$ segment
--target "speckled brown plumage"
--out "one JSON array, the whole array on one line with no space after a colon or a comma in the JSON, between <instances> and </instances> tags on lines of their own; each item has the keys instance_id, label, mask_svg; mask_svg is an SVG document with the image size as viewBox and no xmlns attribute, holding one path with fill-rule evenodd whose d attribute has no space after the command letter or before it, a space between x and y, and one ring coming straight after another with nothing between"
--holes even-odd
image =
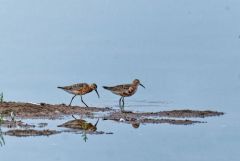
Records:
<instances>
[{"instance_id":1,"label":"speckled brown plumage","mask_svg":"<svg viewBox=\"0 0 240 161\"><path fill-rule=\"evenodd\" d=\"M124 107L124 97L128 97L133 95L135 94L137 90L139 85L145 88L140 82L138 79L136 79L130 84L126 84L114 86L111 87L103 86L103 88L108 90L117 95L120 95L121 97L119 101L119 105L121 109L121 111ZM122 104L121 106L121 102L122 100Z\"/></svg>"},{"instance_id":2,"label":"speckled brown plumage","mask_svg":"<svg viewBox=\"0 0 240 161\"><path fill-rule=\"evenodd\" d=\"M97 85L95 83L91 84L83 83L77 83L79 84L74 84L69 86L59 87L58 88L62 89L67 92L74 95L71 100L69 106L71 106L71 104L74 98L78 95L80 95L81 97L81 101L88 107L86 103L83 101L82 96L82 95L84 95L93 91L94 90L95 90L99 98L99 95L97 89Z\"/></svg>"}]
</instances>

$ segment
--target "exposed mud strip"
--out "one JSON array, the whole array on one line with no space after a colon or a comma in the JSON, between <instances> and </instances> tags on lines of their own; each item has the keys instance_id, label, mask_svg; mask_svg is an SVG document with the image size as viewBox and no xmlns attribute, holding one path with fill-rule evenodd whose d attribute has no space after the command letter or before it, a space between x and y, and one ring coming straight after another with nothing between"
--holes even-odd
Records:
<instances>
[{"instance_id":1,"label":"exposed mud strip","mask_svg":"<svg viewBox=\"0 0 240 161\"><path fill-rule=\"evenodd\" d=\"M60 133L59 131L53 130L42 130L26 129L16 129L14 130L9 130L3 133L3 134L11 136L23 137L32 136L47 136Z\"/></svg>"},{"instance_id":2,"label":"exposed mud strip","mask_svg":"<svg viewBox=\"0 0 240 161\"><path fill-rule=\"evenodd\" d=\"M184 109L182 110L162 111L158 112L143 112L121 111L117 109L96 107L92 107L68 106L64 104L58 104L54 105L43 103L36 104L34 103L8 102L0 103L0 130L2 126L3 127L9 129L2 133L3 135L18 136L18 137L35 136L47 136L64 132L69 132L83 135L86 140L86 134L114 134L110 132L97 131L97 125L99 121L105 121L109 120L129 124L134 128L139 128L141 124L159 124L166 123L176 125L187 125L199 123L207 123L203 121L196 120L194 119L216 116L220 116L224 114L223 112L211 111L208 110L204 111ZM24 119L60 119L72 115L74 119L57 126L54 130L50 129L45 129L48 127L48 123L28 124L19 120ZM92 123L83 120L83 118L98 118L98 120ZM41 130L38 128L45 128Z\"/></svg>"},{"instance_id":3,"label":"exposed mud strip","mask_svg":"<svg viewBox=\"0 0 240 161\"><path fill-rule=\"evenodd\" d=\"M4 103L0 103L0 113L4 116L10 116L11 112L13 112L17 117L24 118L41 118L56 119L61 117L62 116L76 114L81 115L85 115L91 117L93 117L93 113L96 112L104 112L112 110L108 108L84 107L72 106L70 107L64 104L52 105L44 103L34 104L30 103L12 102L2 102Z\"/></svg>"}]
</instances>

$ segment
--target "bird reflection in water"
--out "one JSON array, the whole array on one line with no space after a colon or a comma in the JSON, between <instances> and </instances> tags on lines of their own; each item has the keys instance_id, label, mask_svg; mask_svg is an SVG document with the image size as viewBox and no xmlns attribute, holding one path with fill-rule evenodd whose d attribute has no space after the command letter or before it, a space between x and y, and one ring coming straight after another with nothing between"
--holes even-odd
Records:
<instances>
[{"instance_id":1,"label":"bird reflection in water","mask_svg":"<svg viewBox=\"0 0 240 161\"><path fill-rule=\"evenodd\" d=\"M93 126L93 124L86 121L82 119L78 119L74 116L71 116L75 119L73 120L71 120L63 124L58 126L59 127L64 127L74 129L82 130L83 134L82 135L83 140L86 142L88 138L86 134L93 133L97 130L97 125L99 121L99 118L97 121Z\"/></svg>"},{"instance_id":2,"label":"bird reflection in water","mask_svg":"<svg viewBox=\"0 0 240 161\"><path fill-rule=\"evenodd\" d=\"M140 122L131 122L132 127L136 129L140 127Z\"/></svg>"}]
</instances>

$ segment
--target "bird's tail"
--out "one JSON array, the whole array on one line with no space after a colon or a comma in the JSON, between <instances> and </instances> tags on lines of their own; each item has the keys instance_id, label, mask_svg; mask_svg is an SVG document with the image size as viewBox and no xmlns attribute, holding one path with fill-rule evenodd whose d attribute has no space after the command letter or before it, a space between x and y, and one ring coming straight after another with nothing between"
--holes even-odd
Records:
<instances>
[{"instance_id":1,"label":"bird's tail","mask_svg":"<svg viewBox=\"0 0 240 161\"><path fill-rule=\"evenodd\" d=\"M104 89L111 90L113 88L111 87L103 86Z\"/></svg>"}]
</instances>

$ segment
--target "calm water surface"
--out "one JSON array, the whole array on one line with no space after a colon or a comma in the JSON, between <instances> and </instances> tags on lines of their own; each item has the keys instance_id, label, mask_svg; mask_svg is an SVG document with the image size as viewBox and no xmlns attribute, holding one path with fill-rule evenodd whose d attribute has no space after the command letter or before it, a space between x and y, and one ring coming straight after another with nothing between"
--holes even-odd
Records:
<instances>
[{"instance_id":1,"label":"calm water surface","mask_svg":"<svg viewBox=\"0 0 240 161\"><path fill-rule=\"evenodd\" d=\"M240 1L232 0L193 1L185 0L181 1L173 0L152 1L140 0L128 1L92 0L87 2L74 0L67 1L59 0L46 1L14 0L0 0L0 66L0 89L4 94L5 100L11 101L60 103L69 103L71 96L55 87L59 85L66 85L79 82L94 82L98 84L101 97L99 100L94 92L83 97L89 105L102 107L109 106L117 108L119 98L109 92L102 89L101 85L112 85L130 82L135 78L140 79L147 89L140 88L134 96L126 99L126 109L136 111L154 111L180 109L216 110L226 112L224 116L205 119L209 123L186 126L176 126L164 124L158 125L140 125L139 129L134 129L129 125L107 121L100 121L98 128L101 131L113 132L113 135L89 135L86 143L80 135L66 133L47 137L40 137L18 138L5 136L6 145L0 148L0 156L2 161L25 161L30 160L41 161L92 160L90 161L131 160L145 161L150 160L158 160L173 161L177 160L192 161L211 161L215 160L226 161L238 161L240 157L239 148L240 127L239 123L240 105L239 99L240 95L240 23L239 19L240 11ZM67 120L58 120L49 124L54 126ZM75 99L73 104L79 104L81 99Z\"/></svg>"}]
</instances>

